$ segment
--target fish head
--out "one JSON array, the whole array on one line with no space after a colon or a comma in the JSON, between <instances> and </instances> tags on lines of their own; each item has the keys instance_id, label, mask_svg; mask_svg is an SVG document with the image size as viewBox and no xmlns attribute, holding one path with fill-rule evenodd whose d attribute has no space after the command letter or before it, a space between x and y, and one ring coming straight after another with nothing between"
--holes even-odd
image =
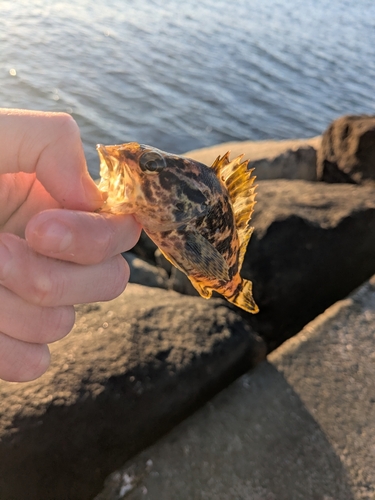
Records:
<instances>
[{"instance_id":1,"label":"fish head","mask_svg":"<svg viewBox=\"0 0 375 500\"><path fill-rule=\"evenodd\" d=\"M204 214L208 209L210 196L214 194L213 186L220 189L215 173L206 166L190 159L167 153L152 147L133 142L112 146L97 145L97 149L100 159L100 170L101 180L99 188L107 198L103 210L115 213L133 213L138 221L147 229L151 231L166 231L182 225L193 218Z\"/></svg>"}]
</instances>

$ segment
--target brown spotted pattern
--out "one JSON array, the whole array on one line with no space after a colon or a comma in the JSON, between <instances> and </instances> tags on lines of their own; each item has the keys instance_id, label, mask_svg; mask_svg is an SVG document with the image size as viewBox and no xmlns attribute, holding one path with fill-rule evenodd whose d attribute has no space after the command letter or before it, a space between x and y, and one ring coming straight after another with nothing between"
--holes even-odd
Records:
<instances>
[{"instance_id":1,"label":"brown spotted pattern","mask_svg":"<svg viewBox=\"0 0 375 500\"><path fill-rule=\"evenodd\" d=\"M241 162L241 157L230 162L228 153L220 158L210 167L190 159L166 153L154 148L136 143L97 147L101 163L100 171L101 179L99 187L108 197L102 211L114 213L133 213L146 232L172 264L185 273L202 296L208 299L215 290L238 306L252 313L259 311L251 294L251 282L241 278L240 271L244 255L252 230L249 223L254 204L254 178L247 166L247 162Z\"/></svg>"}]
</instances>

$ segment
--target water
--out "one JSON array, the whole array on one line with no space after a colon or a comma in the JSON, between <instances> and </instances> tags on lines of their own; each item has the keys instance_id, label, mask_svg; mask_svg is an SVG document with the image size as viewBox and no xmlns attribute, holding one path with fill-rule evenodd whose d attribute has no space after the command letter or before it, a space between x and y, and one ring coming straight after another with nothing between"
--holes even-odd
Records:
<instances>
[{"instance_id":1,"label":"water","mask_svg":"<svg viewBox=\"0 0 375 500\"><path fill-rule=\"evenodd\" d=\"M276 139L313 136L322 132L333 118L346 113L375 113L375 2L371 0L240 0L234 2L219 0L77 0L73 2L52 0L0 0L0 106L70 112L79 124L91 174L98 176L98 162L94 147L97 142L112 144L134 140L177 153L230 140Z\"/></svg>"}]
</instances>

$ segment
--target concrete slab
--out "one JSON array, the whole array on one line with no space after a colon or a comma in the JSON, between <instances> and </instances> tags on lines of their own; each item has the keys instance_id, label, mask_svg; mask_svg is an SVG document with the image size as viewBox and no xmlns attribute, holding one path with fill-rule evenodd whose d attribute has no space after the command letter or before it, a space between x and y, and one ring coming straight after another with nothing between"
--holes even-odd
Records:
<instances>
[{"instance_id":1,"label":"concrete slab","mask_svg":"<svg viewBox=\"0 0 375 500\"><path fill-rule=\"evenodd\" d=\"M181 500L375 500L375 277L348 298L334 305L310 324L298 335L290 340L269 356L269 360L238 380L160 441L140 454L108 478L106 486L96 500L120 499Z\"/></svg>"},{"instance_id":2,"label":"concrete slab","mask_svg":"<svg viewBox=\"0 0 375 500\"><path fill-rule=\"evenodd\" d=\"M258 180L266 180L282 178L285 179L296 179L312 181L316 181L317 177L316 160L321 141L321 136L307 139L294 139L275 141L252 141L230 142L217 145L188 152L185 155L208 165L211 165L218 156L230 151L232 158L242 155L251 161L251 167L255 168L255 173Z\"/></svg>"},{"instance_id":3,"label":"concrete slab","mask_svg":"<svg viewBox=\"0 0 375 500\"><path fill-rule=\"evenodd\" d=\"M231 151L231 157L235 157L244 154L244 158L253 161L265 158L275 157L290 149L294 150L300 147L307 146L311 146L318 150L321 143L321 136L316 136L312 138L300 139L272 140L254 141L233 141L194 150L188 151L185 155L207 164L211 164L215 160L218 155L221 155L227 151Z\"/></svg>"}]
</instances>

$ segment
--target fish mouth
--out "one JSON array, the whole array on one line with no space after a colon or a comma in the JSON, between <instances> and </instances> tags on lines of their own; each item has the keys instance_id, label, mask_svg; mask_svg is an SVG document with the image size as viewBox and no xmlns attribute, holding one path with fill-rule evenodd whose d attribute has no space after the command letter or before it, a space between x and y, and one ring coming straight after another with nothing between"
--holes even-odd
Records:
<instances>
[{"instance_id":1,"label":"fish mouth","mask_svg":"<svg viewBox=\"0 0 375 500\"><path fill-rule=\"evenodd\" d=\"M100 182L98 186L99 188L107 197L106 206L128 204L130 201L130 197L133 190L133 185L130 173L130 167L123 156L119 157L117 146L105 146L99 143L96 147L100 161Z\"/></svg>"},{"instance_id":2,"label":"fish mouth","mask_svg":"<svg viewBox=\"0 0 375 500\"><path fill-rule=\"evenodd\" d=\"M100 161L104 160L103 161L111 163L110 159L110 155L109 155L105 146L101 144L97 144L96 147L100 160Z\"/></svg>"},{"instance_id":3,"label":"fish mouth","mask_svg":"<svg viewBox=\"0 0 375 500\"><path fill-rule=\"evenodd\" d=\"M102 179L108 177L110 177L116 173L118 173L118 165L119 161L111 154L110 147L102 145L103 144L98 144L96 147L99 156L100 164L100 175Z\"/></svg>"},{"instance_id":4,"label":"fish mouth","mask_svg":"<svg viewBox=\"0 0 375 500\"><path fill-rule=\"evenodd\" d=\"M100 164L100 173L101 181L109 179L109 178L114 170L114 166L109 152L105 146L99 143L96 147L99 156Z\"/></svg>"}]
</instances>

